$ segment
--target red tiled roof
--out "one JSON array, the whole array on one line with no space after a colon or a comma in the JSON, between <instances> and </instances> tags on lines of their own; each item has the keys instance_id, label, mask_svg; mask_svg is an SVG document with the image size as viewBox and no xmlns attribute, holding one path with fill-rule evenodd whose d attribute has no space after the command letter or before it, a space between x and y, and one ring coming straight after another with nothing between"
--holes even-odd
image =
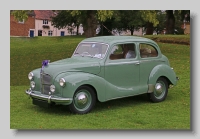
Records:
<instances>
[{"instance_id":1,"label":"red tiled roof","mask_svg":"<svg viewBox=\"0 0 200 139\"><path fill-rule=\"evenodd\" d=\"M52 16L55 16L54 12L51 10L34 10L36 20L37 19L45 19L50 20Z\"/></svg>"}]
</instances>

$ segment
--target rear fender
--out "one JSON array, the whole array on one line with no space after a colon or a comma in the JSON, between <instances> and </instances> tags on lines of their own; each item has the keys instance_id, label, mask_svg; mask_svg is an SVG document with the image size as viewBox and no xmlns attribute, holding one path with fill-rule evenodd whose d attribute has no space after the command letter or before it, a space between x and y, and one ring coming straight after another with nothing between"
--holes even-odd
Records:
<instances>
[{"instance_id":1,"label":"rear fender","mask_svg":"<svg viewBox=\"0 0 200 139\"><path fill-rule=\"evenodd\" d=\"M149 77L148 86L149 86L148 93L149 93L153 92L154 88L155 85L158 78L160 77L164 77L170 81L169 85L170 84L175 85L177 84L177 78L175 73L173 69L167 65L162 64L162 65L155 66L151 72Z\"/></svg>"}]
</instances>

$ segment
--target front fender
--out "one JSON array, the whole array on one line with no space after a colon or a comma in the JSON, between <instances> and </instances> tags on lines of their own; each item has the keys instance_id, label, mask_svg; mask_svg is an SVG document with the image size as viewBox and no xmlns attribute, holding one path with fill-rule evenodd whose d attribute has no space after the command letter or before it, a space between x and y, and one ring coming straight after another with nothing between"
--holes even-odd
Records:
<instances>
[{"instance_id":1,"label":"front fender","mask_svg":"<svg viewBox=\"0 0 200 139\"><path fill-rule=\"evenodd\" d=\"M63 98L64 97L69 98L73 98L73 96L78 87L82 86L83 85L87 85L92 86L95 90L96 91L98 100L102 102L105 101L105 91L106 89L105 84L106 86L104 78L98 76L93 74L80 72L68 72L64 77L61 75L56 77L57 82L60 78L64 78L66 82L66 84L61 90Z\"/></svg>"},{"instance_id":2,"label":"front fender","mask_svg":"<svg viewBox=\"0 0 200 139\"><path fill-rule=\"evenodd\" d=\"M162 64L162 65L155 66L151 72L149 78L148 84L151 85L155 85L158 78L162 76L167 78L171 83L171 84L176 85L177 83L177 78L175 73L173 69L167 65Z\"/></svg>"}]
</instances>

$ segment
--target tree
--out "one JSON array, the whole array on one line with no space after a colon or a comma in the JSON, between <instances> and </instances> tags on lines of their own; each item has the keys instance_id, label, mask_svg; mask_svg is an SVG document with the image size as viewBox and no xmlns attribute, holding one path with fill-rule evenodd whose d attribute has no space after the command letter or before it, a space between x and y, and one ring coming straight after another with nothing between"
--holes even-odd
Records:
<instances>
[{"instance_id":1,"label":"tree","mask_svg":"<svg viewBox=\"0 0 200 139\"><path fill-rule=\"evenodd\" d=\"M190 22L190 10L181 10L178 12L180 15L180 19L181 21Z\"/></svg>"},{"instance_id":2,"label":"tree","mask_svg":"<svg viewBox=\"0 0 200 139\"><path fill-rule=\"evenodd\" d=\"M157 14L157 18L159 22L159 23L156 27L156 29L157 33L161 33L162 32L164 28L166 28L165 22L166 20L166 12L164 11L158 11Z\"/></svg>"},{"instance_id":3,"label":"tree","mask_svg":"<svg viewBox=\"0 0 200 139\"><path fill-rule=\"evenodd\" d=\"M134 30L135 30L147 23L151 25L152 27L157 25L159 23L156 16L156 11L148 10L143 11L135 10L114 10L116 11L108 10L71 10L73 11L61 12L62 13L63 13L61 17L63 19L58 18L60 13L58 13L57 17L54 18L59 20L53 20L55 26L60 26L61 24L63 28L65 24L71 23L74 22L70 19L74 19L79 22L77 23L82 23L84 31L85 36L88 37L96 36L96 32L97 26L99 23L101 26L101 30L100 35L110 35L112 30L112 29L123 30L129 30L131 31L131 35L133 35ZM148 27L147 25L147 30L150 29L149 25ZM151 35L153 33L153 29L152 31ZM63 21L62 22L62 23L59 22Z\"/></svg>"},{"instance_id":4,"label":"tree","mask_svg":"<svg viewBox=\"0 0 200 139\"><path fill-rule=\"evenodd\" d=\"M131 32L131 34L132 36L135 29L138 29L139 26L140 28L143 23L143 21L140 14L140 11L136 10L120 10L115 14L115 18L114 27L120 30L130 30Z\"/></svg>"},{"instance_id":5,"label":"tree","mask_svg":"<svg viewBox=\"0 0 200 139\"><path fill-rule=\"evenodd\" d=\"M154 27L160 22L157 19L157 12L152 10L121 10L119 11L118 11L114 14L115 20L113 24L113 27L115 27L120 30L129 30L131 31L131 35L133 35L134 30L136 30L140 28L141 27L146 27L147 31L147 34L152 34L153 32L153 27Z\"/></svg>"},{"instance_id":6,"label":"tree","mask_svg":"<svg viewBox=\"0 0 200 139\"><path fill-rule=\"evenodd\" d=\"M166 34L174 34L175 30L175 28L179 30L181 33L181 23L182 25L184 21L185 21L189 22L190 20L190 11L188 10L166 10Z\"/></svg>"},{"instance_id":7,"label":"tree","mask_svg":"<svg viewBox=\"0 0 200 139\"><path fill-rule=\"evenodd\" d=\"M69 25L73 25L71 24L76 23L77 27L79 25L77 24L82 24L84 32L84 35L87 37L91 37L96 36L96 31L98 23L98 21L104 21L107 19L112 17L113 13L113 11L101 10L72 10L68 11L62 11L58 13L57 17L53 18L53 24L58 27L63 27ZM62 20L62 24L61 22ZM64 19L61 19L62 18Z\"/></svg>"},{"instance_id":8,"label":"tree","mask_svg":"<svg viewBox=\"0 0 200 139\"><path fill-rule=\"evenodd\" d=\"M99 31L98 35L104 36L108 35L112 35L112 32L114 19L113 16L111 19L107 19L107 20L103 22L99 22L100 33Z\"/></svg>"},{"instance_id":9,"label":"tree","mask_svg":"<svg viewBox=\"0 0 200 139\"><path fill-rule=\"evenodd\" d=\"M174 34L175 19L174 15L174 11L172 10L167 10L166 13L166 34Z\"/></svg>"},{"instance_id":10,"label":"tree","mask_svg":"<svg viewBox=\"0 0 200 139\"><path fill-rule=\"evenodd\" d=\"M62 12L58 12L58 17L60 13L61 14L62 14L58 19L54 20L54 26L60 27L61 28L65 26L75 24L75 20L76 21L76 25L77 24L81 23L83 26L84 33L86 37L91 37L96 36L96 30L98 22L98 21L102 22L109 18L111 18L113 15L113 11L111 10L72 10L70 11ZM12 15L18 20L26 20L28 17L28 12L30 12L30 10L19 10L15 11L16 10L12 11ZM60 20L64 21L62 23L55 22L59 20ZM64 18L63 20L61 17L65 17ZM69 20L67 19L66 21L66 18L69 18ZM64 16L63 15L64 13L66 15ZM58 25L56 24L58 23Z\"/></svg>"},{"instance_id":11,"label":"tree","mask_svg":"<svg viewBox=\"0 0 200 139\"><path fill-rule=\"evenodd\" d=\"M159 23L158 16L157 18L158 14L158 11L154 10L141 10L140 12L142 19L147 23L145 24L146 30L146 35L152 35L153 33L154 27L156 27Z\"/></svg>"},{"instance_id":12,"label":"tree","mask_svg":"<svg viewBox=\"0 0 200 139\"><path fill-rule=\"evenodd\" d=\"M96 36L96 32L97 26L99 22L103 22L107 20L108 19L110 19L113 15L113 11L111 10L74 10L70 12L73 17L78 16L79 18L80 23L82 23L85 36L88 37L92 37Z\"/></svg>"},{"instance_id":13,"label":"tree","mask_svg":"<svg viewBox=\"0 0 200 139\"><path fill-rule=\"evenodd\" d=\"M24 19L24 23L28 18L28 15L32 13L34 11L30 10L12 10L11 9L10 14L13 15L16 21L23 21Z\"/></svg>"}]
</instances>

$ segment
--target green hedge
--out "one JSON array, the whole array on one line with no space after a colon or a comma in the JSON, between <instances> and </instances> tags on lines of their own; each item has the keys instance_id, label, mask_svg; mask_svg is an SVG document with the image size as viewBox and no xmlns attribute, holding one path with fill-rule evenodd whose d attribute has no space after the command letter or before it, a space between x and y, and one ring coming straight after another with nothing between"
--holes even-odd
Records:
<instances>
[{"instance_id":1,"label":"green hedge","mask_svg":"<svg viewBox=\"0 0 200 139\"><path fill-rule=\"evenodd\" d=\"M145 35L144 37L151 39L157 42L168 43L173 43L177 44L190 45L190 35Z\"/></svg>"}]
</instances>

